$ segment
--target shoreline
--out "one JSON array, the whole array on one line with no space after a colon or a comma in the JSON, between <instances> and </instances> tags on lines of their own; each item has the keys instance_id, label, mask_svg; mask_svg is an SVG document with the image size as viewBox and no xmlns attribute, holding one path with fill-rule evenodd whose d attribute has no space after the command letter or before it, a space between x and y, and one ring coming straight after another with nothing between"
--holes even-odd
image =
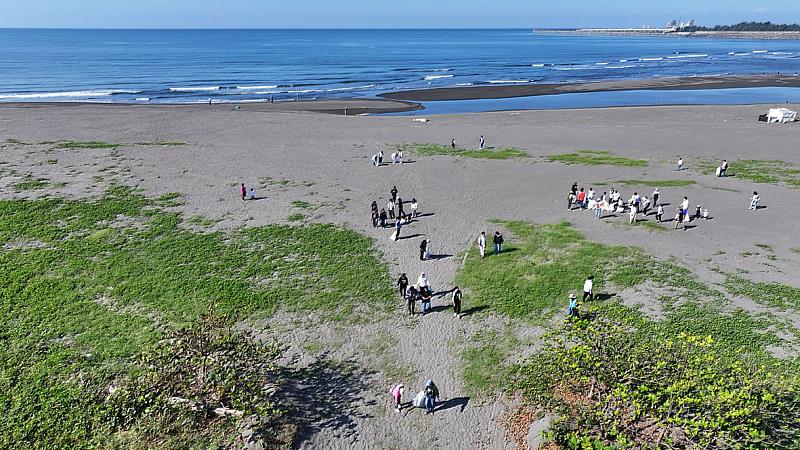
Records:
<instances>
[{"instance_id":1,"label":"shoreline","mask_svg":"<svg viewBox=\"0 0 800 450\"><path fill-rule=\"evenodd\" d=\"M800 87L800 76L768 75L751 75L747 76L727 76L685 77L591 82L558 84L497 85L485 86L451 87L402 91L380 94L378 97L393 100L420 102L494 99L541 96L574 93L656 90L705 90L766 87L787 87L796 88Z\"/></svg>"},{"instance_id":2,"label":"shoreline","mask_svg":"<svg viewBox=\"0 0 800 450\"><path fill-rule=\"evenodd\" d=\"M150 104L99 102L10 102L0 103L0 110L18 108L75 107L121 107L167 109L239 109L251 112L289 113L294 112L312 112L337 115L353 115L395 113L408 112L425 109L422 105L416 102L391 99L375 98L350 98L348 99L327 99L292 101L282 101L273 103L263 102L246 102L238 103L232 102L207 104L203 103L172 103Z\"/></svg>"}]
</instances>

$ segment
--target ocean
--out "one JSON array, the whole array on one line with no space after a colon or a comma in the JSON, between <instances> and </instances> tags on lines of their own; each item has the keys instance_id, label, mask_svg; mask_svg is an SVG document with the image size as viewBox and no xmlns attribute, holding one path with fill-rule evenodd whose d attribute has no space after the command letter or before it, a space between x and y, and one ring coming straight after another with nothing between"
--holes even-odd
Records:
<instances>
[{"instance_id":1,"label":"ocean","mask_svg":"<svg viewBox=\"0 0 800 450\"><path fill-rule=\"evenodd\" d=\"M761 41L635 36L577 36L534 33L530 30L53 30L1 29L0 34L0 102L60 102L178 103L282 101L286 100L355 97L372 97L385 92L422 88L529 83L550 83L704 75L800 73L800 41Z\"/></svg>"}]
</instances>

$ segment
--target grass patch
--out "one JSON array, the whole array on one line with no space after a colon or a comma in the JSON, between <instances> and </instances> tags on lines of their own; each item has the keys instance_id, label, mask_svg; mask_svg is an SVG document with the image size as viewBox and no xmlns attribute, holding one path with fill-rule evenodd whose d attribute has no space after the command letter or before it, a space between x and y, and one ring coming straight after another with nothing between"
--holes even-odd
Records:
<instances>
[{"instance_id":1,"label":"grass patch","mask_svg":"<svg viewBox=\"0 0 800 450\"><path fill-rule=\"evenodd\" d=\"M795 253L800 254L800 247L793 247L795 248L791 248L790 250Z\"/></svg>"},{"instance_id":2,"label":"grass patch","mask_svg":"<svg viewBox=\"0 0 800 450\"><path fill-rule=\"evenodd\" d=\"M645 160L628 158L612 154L610 151L583 150L572 153L568 153L551 155L546 158L552 162L560 162L566 164L595 165L605 165L627 167L645 167L649 163Z\"/></svg>"},{"instance_id":3,"label":"grass patch","mask_svg":"<svg viewBox=\"0 0 800 450\"><path fill-rule=\"evenodd\" d=\"M105 390L113 379L136 370L133 359L140 350L161 340L166 330L192 323L211 309L238 320L269 316L279 308L298 313L313 313L331 321L348 321L387 313L393 306L388 270L373 247L372 240L357 233L331 225L316 224L297 227L274 225L228 232L198 233L184 228L181 214L164 210L163 205L177 198L174 194L151 200L123 187L111 187L103 198L95 200L39 199L0 200L0 244L10 249L0 252L0 343L0 404L5 408L0 425L0 448L108 448L113 429L96 394ZM196 447L208 448L210 440L202 440ZM155 441L141 447L160 447Z\"/></svg>"},{"instance_id":4,"label":"grass patch","mask_svg":"<svg viewBox=\"0 0 800 450\"><path fill-rule=\"evenodd\" d=\"M61 141L55 143L55 148L62 149L115 149L120 147L124 144L110 143L98 141Z\"/></svg>"},{"instance_id":5,"label":"grass patch","mask_svg":"<svg viewBox=\"0 0 800 450\"><path fill-rule=\"evenodd\" d=\"M632 287L649 280L682 288L698 293L706 293L686 269L671 263L657 261L637 248L622 246L610 246L588 240L566 223L540 225L518 222L496 222L507 228L516 238L517 242L509 242L503 253L481 259L476 249L470 249L463 268L457 276L457 285L470 288L476 307L489 307L510 317L527 319L537 323L545 322L556 313L563 313L569 293L580 294L586 277L593 274L595 294L607 293L610 283L617 288Z\"/></svg>"},{"instance_id":6,"label":"grass patch","mask_svg":"<svg viewBox=\"0 0 800 450\"><path fill-rule=\"evenodd\" d=\"M299 222L305 220L306 217L302 214L298 213L293 213L287 217L287 221L292 222Z\"/></svg>"},{"instance_id":7,"label":"grass patch","mask_svg":"<svg viewBox=\"0 0 800 450\"><path fill-rule=\"evenodd\" d=\"M167 141L155 141L153 142L142 142L136 143L136 145L143 146L165 146L170 147L183 146L188 145L183 142Z\"/></svg>"},{"instance_id":8,"label":"grass patch","mask_svg":"<svg viewBox=\"0 0 800 450\"><path fill-rule=\"evenodd\" d=\"M410 152L420 156L433 156L437 155L466 157L471 158L501 160L528 157L528 153L522 150L512 147L502 148L495 148L491 147L480 150L458 148L454 149L450 146L435 144L420 144L416 143L408 144L401 144L396 146L397 150Z\"/></svg>"},{"instance_id":9,"label":"grass patch","mask_svg":"<svg viewBox=\"0 0 800 450\"><path fill-rule=\"evenodd\" d=\"M624 222L630 226L639 227L647 229L648 231L659 232L666 232L670 231L670 228L662 224L655 221L645 220L638 220L634 223L630 223Z\"/></svg>"},{"instance_id":10,"label":"grass patch","mask_svg":"<svg viewBox=\"0 0 800 450\"><path fill-rule=\"evenodd\" d=\"M762 243L754 243L755 246L767 251L772 252L774 251L772 246Z\"/></svg>"},{"instance_id":11,"label":"grass patch","mask_svg":"<svg viewBox=\"0 0 800 450\"><path fill-rule=\"evenodd\" d=\"M768 437L773 444L789 443L783 436L798 436L797 390L800 385L800 359L779 360L770 351L788 344L778 333L797 334L797 330L771 313L752 315L738 307L724 312L722 294L697 281L691 272L671 261L657 261L636 248L604 245L589 241L566 224L538 225L521 222L499 222L514 235L505 254L481 259L471 250L458 276L458 285L470 288L470 304L485 305L502 314L535 322L546 320L552 331L544 349L522 363L509 366L507 347L499 333L483 332L476 339L476 345L463 353L465 386L486 390L505 387L513 394L522 394L531 410L545 410L559 416L551 429L549 438L565 448L628 448L644 442L649 447L658 448L662 428L683 447L705 448L717 440L755 445ZM567 293L579 291L585 275L595 274L595 295L610 283L618 287L636 287L648 282L645 292L658 291L644 302L660 302L663 318L651 320L636 307L627 306L614 297L581 305L581 320L547 320L557 313L565 315ZM768 284L753 284L731 276L724 287L735 296L745 294L773 307L800 304L800 289ZM758 416L741 422L739 414L728 414L733 410ZM759 401L758 414L751 412L753 401ZM783 433L772 436L772 429L780 429Z\"/></svg>"},{"instance_id":12,"label":"grass patch","mask_svg":"<svg viewBox=\"0 0 800 450\"><path fill-rule=\"evenodd\" d=\"M777 283L757 282L751 281L739 276L733 275L727 275L724 283L724 287L731 295L738 296L747 297L760 304L777 308L784 309L790 308L800 312L800 289L787 285Z\"/></svg>"},{"instance_id":13,"label":"grass patch","mask_svg":"<svg viewBox=\"0 0 800 450\"><path fill-rule=\"evenodd\" d=\"M219 222L219 220L210 219L200 215L195 215L191 217L185 222L193 225L201 227L208 228L213 226Z\"/></svg>"},{"instance_id":14,"label":"grass patch","mask_svg":"<svg viewBox=\"0 0 800 450\"><path fill-rule=\"evenodd\" d=\"M508 366L508 359L523 343L514 333L512 329L506 329L502 331L488 331L480 332L471 339L471 345L463 350L463 341L457 341L463 361L463 380L468 396L479 396L492 392L496 392L506 378L506 371L502 369Z\"/></svg>"},{"instance_id":15,"label":"grass patch","mask_svg":"<svg viewBox=\"0 0 800 450\"><path fill-rule=\"evenodd\" d=\"M785 184L795 188L800 188L800 169L785 161L777 160L737 160L729 163L728 176L749 180L756 183L765 184ZM715 161L705 160L700 160L695 163L698 170L705 174L715 174L719 163Z\"/></svg>"},{"instance_id":16,"label":"grass patch","mask_svg":"<svg viewBox=\"0 0 800 450\"><path fill-rule=\"evenodd\" d=\"M310 209L314 206L310 203L305 201L297 200L296 200L291 202L291 204L294 208L303 209Z\"/></svg>"},{"instance_id":17,"label":"grass patch","mask_svg":"<svg viewBox=\"0 0 800 450\"><path fill-rule=\"evenodd\" d=\"M42 178L38 178L28 175L23 178L23 180L12 185L13 189L18 192L43 189L47 186L48 180Z\"/></svg>"},{"instance_id":18,"label":"grass patch","mask_svg":"<svg viewBox=\"0 0 800 450\"><path fill-rule=\"evenodd\" d=\"M680 180L678 179L660 180L625 179L627 180L618 180L603 184L630 186L640 186L664 188L675 187L687 187L696 184L696 181L692 180Z\"/></svg>"}]
</instances>

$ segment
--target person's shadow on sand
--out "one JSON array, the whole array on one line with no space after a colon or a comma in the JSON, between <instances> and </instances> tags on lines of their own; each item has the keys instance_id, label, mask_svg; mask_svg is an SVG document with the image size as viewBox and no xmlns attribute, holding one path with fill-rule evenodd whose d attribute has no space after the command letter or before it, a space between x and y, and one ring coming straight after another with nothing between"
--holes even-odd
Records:
<instances>
[{"instance_id":1,"label":"person's shadow on sand","mask_svg":"<svg viewBox=\"0 0 800 450\"><path fill-rule=\"evenodd\" d=\"M434 410L434 412L438 412L459 407L460 408L459 412L463 412L469 402L470 398L468 397L459 397L450 399L439 404Z\"/></svg>"}]
</instances>

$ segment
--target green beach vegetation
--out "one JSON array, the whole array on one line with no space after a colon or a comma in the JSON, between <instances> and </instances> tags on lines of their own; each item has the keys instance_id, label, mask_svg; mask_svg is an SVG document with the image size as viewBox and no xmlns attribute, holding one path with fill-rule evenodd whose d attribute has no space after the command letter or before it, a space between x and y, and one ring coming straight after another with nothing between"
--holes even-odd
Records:
<instances>
[{"instance_id":1,"label":"green beach vegetation","mask_svg":"<svg viewBox=\"0 0 800 450\"><path fill-rule=\"evenodd\" d=\"M383 316L390 309L392 292L387 286L388 271L369 238L336 226L317 224L298 226L271 225L228 232L195 232L183 226L183 216L169 210L180 197L173 193L151 200L125 187L114 186L100 199L72 200L57 198L0 200L0 266L4 275L0 285L0 404L3 409L0 431L0 448L204 448L230 434L230 421L186 414L183 407L170 405L169 397L185 397L209 405L242 393L237 390L270 375L276 351L247 345L226 325L219 329L202 325L222 319L239 322L272 315L278 310L312 313L321 320L348 322ZM263 354L264 371L245 376L236 365L222 367L208 384L195 384L197 391L188 392L187 378L165 379L139 361L154 361L168 373L193 373L199 361L187 354L198 345L211 353L244 355L243 363ZM164 339L189 339L186 358L170 362L162 357ZM271 406L258 395L222 403L252 413ZM122 399L110 394L118 386L134 390Z\"/></svg>"},{"instance_id":2,"label":"green beach vegetation","mask_svg":"<svg viewBox=\"0 0 800 450\"><path fill-rule=\"evenodd\" d=\"M629 179L628 179L623 180L618 180L611 182L598 183L598 184L632 186L640 186L664 188L677 187L687 187L696 184L696 181L687 179L683 180L678 179L660 180Z\"/></svg>"},{"instance_id":3,"label":"green beach vegetation","mask_svg":"<svg viewBox=\"0 0 800 450\"><path fill-rule=\"evenodd\" d=\"M628 158L616 155L609 151L591 150L581 150L573 153L569 153L550 155L546 158L552 162L560 162L566 164L593 165L605 165L627 167L645 167L649 163L645 160Z\"/></svg>"},{"instance_id":4,"label":"green beach vegetation","mask_svg":"<svg viewBox=\"0 0 800 450\"><path fill-rule=\"evenodd\" d=\"M519 414L545 411L557 417L546 438L561 448L588 449L681 447L724 448L776 448L800 441L799 365L796 358L782 360L772 355L772 349L792 347L779 333L796 335L798 331L771 313L751 314L728 303L723 294L699 281L690 271L674 262L658 260L633 247L611 246L587 240L567 223L539 225L522 222L497 221L510 232L505 252L482 259L473 248L467 253L463 269L457 275L457 284L468 291L471 308L493 311L518 322L541 325L550 331L543 349L520 361L517 356L523 343L516 337L487 332L479 334L463 354L465 385L479 391L504 389L524 399ZM746 295L774 307L795 306L798 290L780 285L754 284L729 276L724 288L732 295ZM595 301L581 305L581 318L565 320L568 294L578 294L585 277L593 274ZM615 294L627 288L647 296L648 309L659 311L656 317L645 316L636 305L625 304Z\"/></svg>"},{"instance_id":5,"label":"green beach vegetation","mask_svg":"<svg viewBox=\"0 0 800 450\"><path fill-rule=\"evenodd\" d=\"M17 192L42 189L48 185L48 180L41 178L37 178L30 175L26 175L22 180L12 185L13 189Z\"/></svg>"},{"instance_id":6,"label":"green beach vegetation","mask_svg":"<svg viewBox=\"0 0 800 450\"><path fill-rule=\"evenodd\" d=\"M435 144L404 143L396 146L397 150L413 153L420 156L433 156L437 155L466 157L470 158L503 160L508 159L528 157L528 153L522 150L512 147L502 148L468 149L458 148L454 149L450 146Z\"/></svg>"},{"instance_id":7,"label":"green beach vegetation","mask_svg":"<svg viewBox=\"0 0 800 450\"><path fill-rule=\"evenodd\" d=\"M785 161L777 160L737 160L729 162L729 168L727 172L727 177L734 177L744 179L763 184L785 184L791 187L800 188L800 169ZM715 174L719 162L708 160L699 160L694 163L700 172L706 174Z\"/></svg>"}]
</instances>

